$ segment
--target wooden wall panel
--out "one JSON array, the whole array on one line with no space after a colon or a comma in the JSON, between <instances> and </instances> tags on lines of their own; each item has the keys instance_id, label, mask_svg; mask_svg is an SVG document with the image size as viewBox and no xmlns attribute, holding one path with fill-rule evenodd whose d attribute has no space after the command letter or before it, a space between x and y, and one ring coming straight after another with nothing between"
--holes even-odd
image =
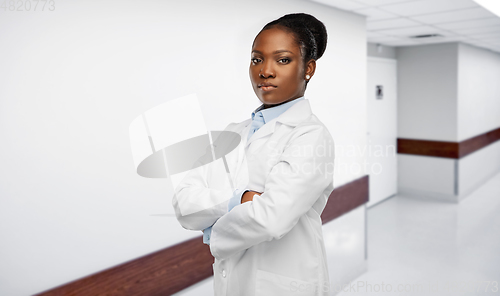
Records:
<instances>
[{"instance_id":1,"label":"wooden wall panel","mask_svg":"<svg viewBox=\"0 0 500 296\"><path fill-rule=\"evenodd\" d=\"M425 140L418 140L397 138L397 153L427 156L431 156L449 158L457 158L458 156L459 144L454 142L431 141Z\"/></svg>"},{"instance_id":2,"label":"wooden wall panel","mask_svg":"<svg viewBox=\"0 0 500 296\"><path fill-rule=\"evenodd\" d=\"M321 216L323 224L324 224L336 218L369 201L369 176L367 175L334 189Z\"/></svg>"},{"instance_id":3,"label":"wooden wall panel","mask_svg":"<svg viewBox=\"0 0 500 296\"><path fill-rule=\"evenodd\" d=\"M403 154L407 154L429 156L457 159L461 158L493 143L500 139L500 128L498 128L493 130L460 142L431 141L425 140L419 140L399 138L397 140L397 152Z\"/></svg>"},{"instance_id":4,"label":"wooden wall panel","mask_svg":"<svg viewBox=\"0 0 500 296\"><path fill-rule=\"evenodd\" d=\"M86 295L90 296L105 295L109 296L113 295L169 295L182 290L193 284L213 275L212 265L213 261L208 245L202 243L202 235L178 244L135 259L60 286L35 295L53 296L60 295Z\"/></svg>"},{"instance_id":5,"label":"wooden wall panel","mask_svg":"<svg viewBox=\"0 0 500 296\"><path fill-rule=\"evenodd\" d=\"M488 132L466 140L460 142L459 153L459 158L463 157L478 150L487 146L495 142L500 139L500 128L493 130Z\"/></svg>"}]
</instances>

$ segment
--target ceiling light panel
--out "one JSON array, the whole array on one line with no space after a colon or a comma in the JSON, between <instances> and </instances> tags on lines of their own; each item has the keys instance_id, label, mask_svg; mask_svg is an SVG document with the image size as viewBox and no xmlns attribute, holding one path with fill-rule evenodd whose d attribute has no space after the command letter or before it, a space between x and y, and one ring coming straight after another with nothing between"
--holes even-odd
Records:
<instances>
[{"instance_id":1,"label":"ceiling light panel","mask_svg":"<svg viewBox=\"0 0 500 296\"><path fill-rule=\"evenodd\" d=\"M495 15L500 17L500 2L497 0L474 0L474 2L475 2L481 6L495 14Z\"/></svg>"},{"instance_id":2,"label":"ceiling light panel","mask_svg":"<svg viewBox=\"0 0 500 296\"><path fill-rule=\"evenodd\" d=\"M488 18L492 17L496 17L494 14L481 7L474 7L476 8L471 8L444 12L410 17L413 19L423 23L432 24L452 22L470 20Z\"/></svg>"},{"instance_id":3,"label":"ceiling light panel","mask_svg":"<svg viewBox=\"0 0 500 296\"><path fill-rule=\"evenodd\" d=\"M460 9L479 7L476 3L470 0L423 0L417 1L406 2L384 6L383 10L396 14L404 16L413 16L417 15L428 14Z\"/></svg>"}]
</instances>

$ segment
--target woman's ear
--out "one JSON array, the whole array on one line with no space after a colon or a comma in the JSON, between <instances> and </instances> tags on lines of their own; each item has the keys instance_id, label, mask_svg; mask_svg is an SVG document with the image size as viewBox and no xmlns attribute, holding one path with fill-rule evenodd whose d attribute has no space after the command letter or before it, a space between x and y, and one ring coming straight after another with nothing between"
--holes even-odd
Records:
<instances>
[{"instance_id":1,"label":"woman's ear","mask_svg":"<svg viewBox=\"0 0 500 296\"><path fill-rule=\"evenodd\" d=\"M316 65L316 61L313 59L311 59L306 65L305 69L305 73L304 76L309 75L310 78L308 79L311 79L315 71Z\"/></svg>"}]
</instances>

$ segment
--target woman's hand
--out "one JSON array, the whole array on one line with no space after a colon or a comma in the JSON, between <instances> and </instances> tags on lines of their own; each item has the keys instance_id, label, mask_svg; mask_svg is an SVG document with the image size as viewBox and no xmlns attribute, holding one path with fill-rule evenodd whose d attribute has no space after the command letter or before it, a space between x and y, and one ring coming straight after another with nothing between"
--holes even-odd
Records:
<instances>
[{"instance_id":1,"label":"woman's hand","mask_svg":"<svg viewBox=\"0 0 500 296\"><path fill-rule=\"evenodd\" d=\"M262 193L257 192L253 191L248 191L244 193L241 199L241 204L245 202L252 201L255 194L259 195L259 197Z\"/></svg>"}]
</instances>

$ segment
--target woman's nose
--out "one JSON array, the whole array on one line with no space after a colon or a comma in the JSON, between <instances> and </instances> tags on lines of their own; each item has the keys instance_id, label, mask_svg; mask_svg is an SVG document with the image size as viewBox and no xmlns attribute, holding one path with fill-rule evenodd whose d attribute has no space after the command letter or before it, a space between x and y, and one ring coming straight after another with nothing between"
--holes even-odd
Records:
<instances>
[{"instance_id":1,"label":"woman's nose","mask_svg":"<svg viewBox=\"0 0 500 296\"><path fill-rule=\"evenodd\" d=\"M260 71L259 75L263 78L275 77L275 71L274 69L271 61L265 61L262 65L261 71Z\"/></svg>"}]
</instances>

